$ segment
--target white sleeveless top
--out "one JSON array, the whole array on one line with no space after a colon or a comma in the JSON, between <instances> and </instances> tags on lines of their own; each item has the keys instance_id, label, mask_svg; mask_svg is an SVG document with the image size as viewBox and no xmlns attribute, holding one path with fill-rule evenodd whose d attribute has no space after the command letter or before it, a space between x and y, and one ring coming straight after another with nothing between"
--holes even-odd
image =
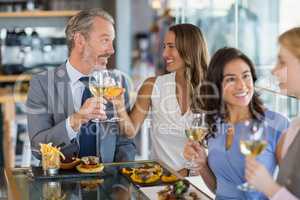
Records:
<instances>
[{"instance_id":1,"label":"white sleeveless top","mask_svg":"<svg viewBox=\"0 0 300 200\"><path fill-rule=\"evenodd\" d=\"M186 120L189 120L191 116L190 111L188 111L183 115L181 115L181 110L178 103L176 96L176 91L175 72L161 76L158 76L154 84L151 99L152 102L151 107L152 111L151 116L152 120L151 125L150 135L151 139L151 159L158 159L162 161L174 169L177 170L184 168L185 160L183 156L183 152L184 146L187 141L185 134L185 124Z\"/></svg>"}]
</instances>

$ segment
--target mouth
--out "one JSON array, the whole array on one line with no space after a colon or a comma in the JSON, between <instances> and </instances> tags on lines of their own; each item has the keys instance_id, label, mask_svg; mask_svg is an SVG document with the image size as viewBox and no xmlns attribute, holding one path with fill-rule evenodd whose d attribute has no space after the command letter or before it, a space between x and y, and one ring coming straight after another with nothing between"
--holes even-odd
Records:
<instances>
[{"instance_id":1,"label":"mouth","mask_svg":"<svg viewBox=\"0 0 300 200\"><path fill-rule=\"evenodd\" d=\"M172 59L166 59L165 61L167 65L171 64L175 61Z\"/></svg>"},{"instance_id":2,"label":"mouth","mask_svg":"<svg viewBox=\"0 0 300 200\"><path fill-rule=\"evenodd\" d=\"M108 58L110 57L98 56L97 61L97 63L103 66L106 66L108 62Z\"/></svg>"},{"instance_id":3,"label":"mouth","mask_svg":"<svg viewBox=\"0 0 300 200\"><path fill-rule=\"evenodd\" d=\"M240 92L233 95L238 98L243 98L247 96L248 94L248 92Z\"/></svg>"}]
</instances>

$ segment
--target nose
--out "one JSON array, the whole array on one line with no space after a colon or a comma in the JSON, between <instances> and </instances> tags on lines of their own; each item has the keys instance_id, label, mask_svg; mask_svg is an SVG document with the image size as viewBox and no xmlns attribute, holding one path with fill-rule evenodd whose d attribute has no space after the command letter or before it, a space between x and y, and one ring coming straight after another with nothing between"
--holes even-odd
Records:
<instances>
[{"instance_id":1,"label":"nose","mask_svg":"<svg viewBox=\"0 0 300 200\"><path fill-rule=\"evenodd\" d=\"M271 71L272 75L276 75L277 72L279 68L279 64L277 62L275 66Z\"/></svg>"},{"instance_id":2,"label":"nose","mask_svg":"<svg viewBox=\"0 0 300 200\"><path fill-rule=\"evenodd\" d=\"M112 45L109 45L107 52L108 54L113 55L115 53L113 43L110 44Z\"/></svg>"},{"instance_id":3,"label":"nose","mask_svg":"<svg viewBox=\"0 0 300 200\"><path fill-rule=\"evenodd\" d=\"M246 83L243 79L239 78L238 79L236 83L236 89L241 90L242 90L246 88Z\"/></svg>"},{"instance_id":4,"label":"nose","mask_svg":"<svg viewBox=\"0 0 300 200\"><path fill-rule=\"evenodd\" d=\"M168 55L168 51L166 46L163 50L163 51L162 55L164 59L166 59Z\"/></svg>"}]
</instances>

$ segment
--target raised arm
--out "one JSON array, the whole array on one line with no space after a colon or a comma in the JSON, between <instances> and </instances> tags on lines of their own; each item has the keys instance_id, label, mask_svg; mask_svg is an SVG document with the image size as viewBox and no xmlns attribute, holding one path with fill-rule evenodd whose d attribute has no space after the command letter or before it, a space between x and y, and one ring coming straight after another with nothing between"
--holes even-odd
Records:
<instances>
[{"instance_id":1,"label":"raised arm","mask_svg":"<svg viewBox=\"0 0 300 200\"><path fill-rule=\"evenodd\" d=\"M151 96L153 88L156 79L155 77L151 77L146 80L145 80L138 93L137 98L132 110L128 113L126 112L124 101L120 100L120 98L117 100L115 102L116 107L119 118L121 119L119 123L121 130L127 137L131 138L135 136L145 119L147 115L150 108L151 102Z\"/></svg>"}]
</instances>

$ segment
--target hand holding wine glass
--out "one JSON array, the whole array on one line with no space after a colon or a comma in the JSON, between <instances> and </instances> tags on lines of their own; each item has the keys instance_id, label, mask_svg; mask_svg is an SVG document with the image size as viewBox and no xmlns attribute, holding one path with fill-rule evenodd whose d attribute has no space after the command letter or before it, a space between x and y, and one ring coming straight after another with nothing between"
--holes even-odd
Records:
<instances>
[{"instance_id":1,"label":"hand holding wine glass","mask_svg":"<svg viewBox=\"0 0 300 200\"><path fill-rule=\"evenodd\" d=\"M280 189L280 186L275 182L273 178L265 167L265 166L260 163L253 157L248 156L246 159L245 177L248 183L255 187L258 191L265 193L269 197L270 197Z\"/></svg>"},{"instance_id":2,"label":"hand holding wine glass","mask_svg":"<svg viewBox=\"0 0 300 200\"><path fill-rule=\"evenodd\" d=\"M207 156L205 148L201 145L200 144L200 143L195 141L189 140L185 145L183 155L184 157L187 161L187 163L193 161L197 167L197 168L207 163ZM189 164L186 165L189 166Z\"/></svg>"},{"instance_id":3,"label":"hand holding wine glass","mask_svg":"<svg viewBox=\"0 0 300 200\"><path fill-rule=\"evenodd\" d=\"M246 156L256 157L262 153L267 146L266 134L264 131L262 122L253 122L250 126L250 133L245 131L241 132L240 139L240 152ZM241 185L238 185L238 189L242 190L243 191L250 191L254 189L255 188L246 182Z\"/></svg>"},{"instance_id":4,"label":"hand holding wine glass","mask_svg":"<svg viewBox=\"0 0 300 200\"><path fill-rule=\"evenodd\" d=\"M204 142L205 137L208 133L209 129L207 124L206 122L205 113L193 113L192 116L192 120L190 124L189 122L185 131L186 136L189 140L194 142L192 142L186 144L191 146L190 147L195 149L196 151L196 155L195 153L193 157L192 155L188 161L187 159L186 166L189 170L190 168L190 175L195 175L197 174L194 169L198 168L198 162L195 161L198 153L201 153L200 157L205 157L207 156L202 154L205 153L203 148L207 146ZM194 143L199 143L197 144L192 144ZM187 157L189 157L188 154Z\"/></svg>"},{"instance_id":5,"label":"hand holding wine glass","mask_svg":"<svg viewBox=\"0 0 300 200\"><path fill-rule=\"evenodd\" d=\"M103 99L104 95L104 90L105 86L104 82L105 78L109 76L107 70L98 68L95 68L92 72L89 77L89 89L90 91L96 99L102 103L104 103ZM96 119L91 120L95 122L106 121L105 119L101 119L95 118Z\"/></svg>"}]
</instances>

